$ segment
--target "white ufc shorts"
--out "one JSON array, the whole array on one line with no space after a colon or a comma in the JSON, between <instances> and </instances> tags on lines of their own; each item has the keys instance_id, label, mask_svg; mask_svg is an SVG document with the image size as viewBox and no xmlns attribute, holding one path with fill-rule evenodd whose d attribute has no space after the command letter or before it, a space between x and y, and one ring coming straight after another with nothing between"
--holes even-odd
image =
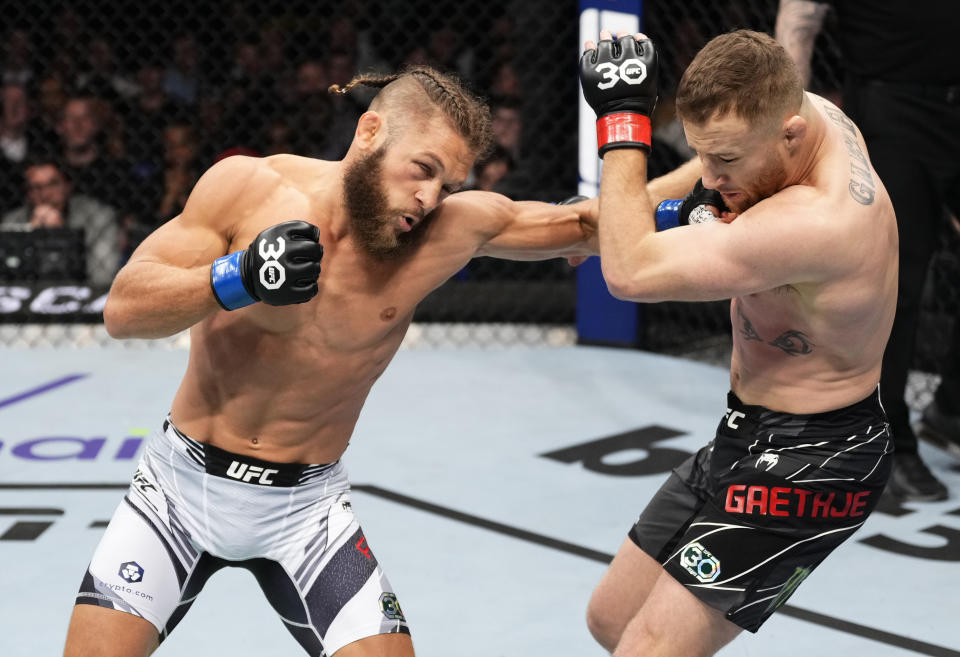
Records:
<instances>
[{"instance_id":1,"label":"white ufc shorts","mask_svg":"<svg viewBox=\"0 0 960 657\"><path fill-rule=\"evenodd\" d=\"M161 642L181 620L211 574L228 565L249 569L289 631L310 655L328 656L351 642L377 634L410 632L394 592L372 553L352 509L345 469L339 461L326 465L274 463L232 453L192 439L178 431L167 418L161 432L151 433L129 490L113 516L93 556L75 602L116 609L145 618L157 628Z\"/></svg>"}]
</instances>

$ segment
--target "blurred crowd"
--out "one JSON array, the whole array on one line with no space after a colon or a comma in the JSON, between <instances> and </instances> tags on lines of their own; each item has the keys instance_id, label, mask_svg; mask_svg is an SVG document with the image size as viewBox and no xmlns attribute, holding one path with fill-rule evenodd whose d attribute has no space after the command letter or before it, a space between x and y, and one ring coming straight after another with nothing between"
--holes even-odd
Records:
<instances>
[{"instance_id":1,"label":"blurred crowd","mask_svg":"<svg viewBox=\"0 0 960 657\"><path fill-rule=\"evenodd\" d=\"M432 28L429 39L410 40L406 53L385 57L372 32L346 13L327 17L321 31L305 46L282 20L266 21L238 12L211 34L211 27L173 32L161 43L135 44L101 20L65 5L44 22L7 26L0 50L0 228L73 229L84 234L88 282L105 285L141 240L156 227L180 213L197 178L218 159L234 154L265 156L284 152L325 159L340 159L349 147L357 120L374 92L361 87L344 97L327 93L331 84L344 84L358 72L390 72L406 64L425 63L457 73L491 102L496 144L470 176L469 187L499 191L515 197L535 195L529 186L539 180L527 160L523 115L524 89L515 68L517 29L509 17L490 18L485 35L474 34L468 49L452 26Z\"/></svg>"}]
</instances>

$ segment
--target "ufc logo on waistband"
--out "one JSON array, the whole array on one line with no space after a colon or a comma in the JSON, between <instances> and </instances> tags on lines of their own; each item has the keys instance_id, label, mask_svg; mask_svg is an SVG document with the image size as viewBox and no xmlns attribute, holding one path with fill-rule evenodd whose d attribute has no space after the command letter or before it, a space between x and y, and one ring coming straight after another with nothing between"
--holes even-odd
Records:
<instances>
[{"instance_id":1,"label":"ufc logo on waistband","mask_svg":"<svg viewBox=\"0 0 960 657\"><path fill-rule=\"evenodd\" d=\"M271 478L272 475L278 473L278 469L265 469L259 466L251 465L237 461L233 461L227 469L226 473L229 477L249 483L254 479L257 484L268 485L273 485L274 481Z\"/></svg>"},{"instance_id":2,"label":"ufc logo on waistband","mask_svg":"<svg viewBox=\"0 0 960 657\"><path fill-rule=\"evenodd\" d=\"M746 417L746 415L739 411L733 411L729 407L725 416L727 421L726 422L728 427L735 430L740 428L738 420Z\"/></svg>"}]
</instances>

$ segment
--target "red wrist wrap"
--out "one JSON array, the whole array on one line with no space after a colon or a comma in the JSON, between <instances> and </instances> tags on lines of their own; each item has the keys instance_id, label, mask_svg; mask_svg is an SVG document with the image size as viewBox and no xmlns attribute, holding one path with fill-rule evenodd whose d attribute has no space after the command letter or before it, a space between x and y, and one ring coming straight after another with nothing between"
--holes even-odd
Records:
<instances>
[{"instance_id":1,"label":"red wrist wrap","mask_svg":"<svg viewBox=\"0 0 960 657\"><path fill-rule=\"evenodd\" d=\"M599 151L603 152L608 145L612 147L619 142L630 142L644 145L649 152L651 141L651 122L648 116L632 112L621 112L604 115L597 120L597 137Z\"/></svg>"}]
</instances>

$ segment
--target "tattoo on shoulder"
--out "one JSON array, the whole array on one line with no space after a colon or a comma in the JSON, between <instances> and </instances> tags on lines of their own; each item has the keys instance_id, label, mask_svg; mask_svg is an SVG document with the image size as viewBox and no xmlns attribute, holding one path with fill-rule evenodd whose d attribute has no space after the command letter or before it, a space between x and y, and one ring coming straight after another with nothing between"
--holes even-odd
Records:
<instances>
[{"instance_id":1,"label":"tattoo on shoulder","mask_svg":"<svg viewBox=\"0 0 960 657\"><path fill-rule=\"evenodd\" d=\"M798 356L811 354L815 345L806 334L801 331L792 329L785 331L772 341L767 341L757 332L752 323L746 316L738 303L736 310L741 322L739 333L746 341L757 341L780 349L790 356Z\"/></svg>"},{"instance_id":2,"label":"tattoo on shoulder","mask_svg":"<svg viewBox=\"0 0 960 657\"><path fill-rule=\"evenodd\" d=\"M751 341L758 341L763 342L763 339L759 335L748 318L747 318L738 304L736 309L741 320L741 325L740 332L744 339Z\"/></svg>"},{"instance_id":3,"label":"tattoo on shoulder","mask_svg":"<svg viewBox=\"0 0 960 657\"><path fill-rule=\"evenodd\" d=\"M789 330L784 332L768 344L782 350L789 355L793 356L806 355L811 354L815 345L803 332L796 330Z\"/></svg>"},{"instance_id":4,"label":"tattoo on shoulder","mask_svg":"<svg viewBox=\"0 0 960 657\"><path fill-rule=\"evenodd\" d=\"M848 189L853 199L862 205L870 205L874 202L876 194L876 187L867 158L859 144L857 128L851 120L841 111L835 107L825 107L824 110L830 119L843 130L844 145L851 159L851 171Z\"/></svg>"}]
</instances>

